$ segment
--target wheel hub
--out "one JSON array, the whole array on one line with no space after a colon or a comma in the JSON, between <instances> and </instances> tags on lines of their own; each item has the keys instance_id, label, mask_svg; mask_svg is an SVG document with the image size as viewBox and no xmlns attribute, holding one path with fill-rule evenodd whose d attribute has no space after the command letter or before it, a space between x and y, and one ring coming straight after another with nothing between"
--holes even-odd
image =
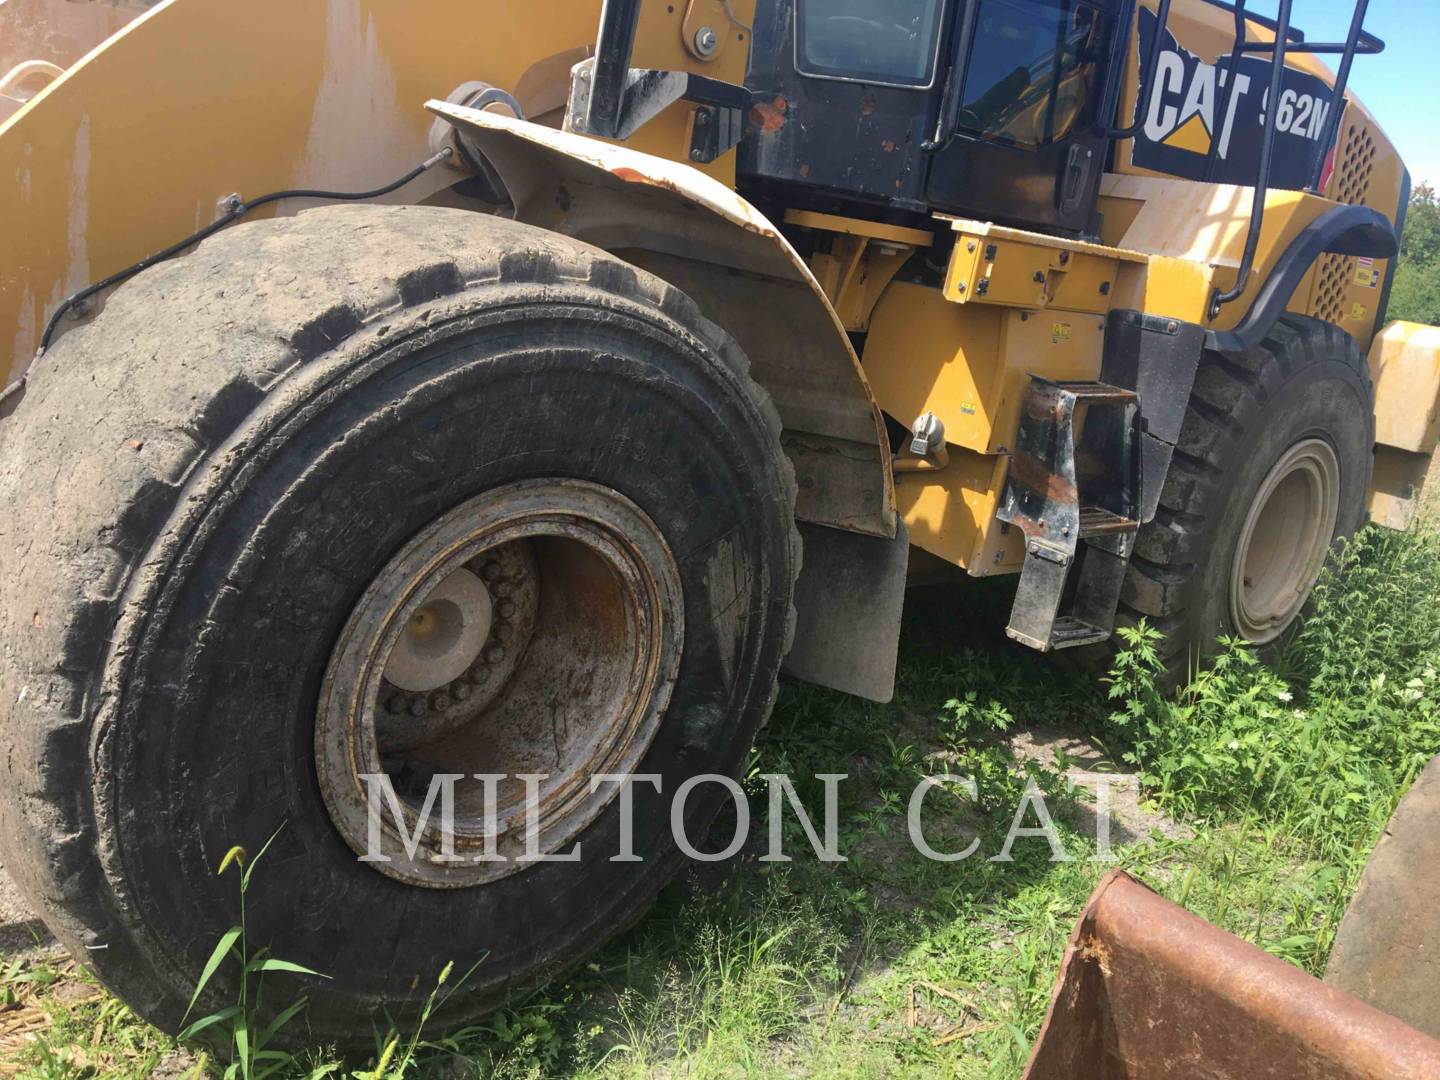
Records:
<instances>
[{"instance_id":1,"label":"wheel hub","mask_svg":"<svg viewBox=\"0 0 1440 1080\"><path fill-rule=\"evenodd\" d=\"M402 691L423 692L436 690L457 680L472 666L489 636L492 617L492 602L489 592L476 574L465 567L450 573L411 616L385 667L384 679Z\"/></svg>"},{"instance_id":2,"label":"wheel hub","mask_svg":"<svg viewBox=\"0 0 1440 1080\"><path fill-rule=\"evenodd\" d=\"M422 601L386 662L380 700L375 719L377 740L382 756L407 751L467 725L492 704L513 675L534 630L539 592L538 572L529 541L517 541L493 547L465 563ZM475 629L472 636L455 636L453 648L444 649L452 604ZM463 598L448 596L447 584L462 579Z\"/></svg>"},{"instance_id":3,"label":"wheel hub","mask_svg":"<svg viewBox=\"0 0 1440 1080\"><path fill-rule=\"evenodd\" d=\"M1324 564L1334 533L1339 511L1340 469L1334 449L1324 439L1306 439L1292 446L1274 466L1261 485L1240 533L1232 566L1230 596L1233 624L1247 640L1262 645L1279 638L1300 612Z\"/></svg>"},{"instance_id":4,"label":"wheel hub","mask_svg":"<svg viewBox=\"0 0 1440 1080\"><path fill-rule=\"evenodd\" d=\"M684 634L679 572L658 528L638 507L613 490L578 481L554 480L511 484L459 506L422 531L383 568L356 605L335 647L320 696L316 732L317 770L327 809L347 843L380 871L415 885L456 888L492 880L530 865L518 858L564 850L616 795L614 783L591 790L592 774L634 772L659 727L675 678ZM421 816L434 776L456 776L452 821L444 821L440 798ZM377 853L371 793L381 774L388 775L400 813L380 799ZM532 799L523 775L538 776Z\"/></svg>"}]
</instances>

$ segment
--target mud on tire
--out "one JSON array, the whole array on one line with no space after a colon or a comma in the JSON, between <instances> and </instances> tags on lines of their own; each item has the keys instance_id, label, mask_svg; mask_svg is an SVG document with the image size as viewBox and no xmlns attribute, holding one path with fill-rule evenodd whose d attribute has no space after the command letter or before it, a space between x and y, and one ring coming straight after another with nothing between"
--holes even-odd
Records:
<instances>
[{"instance_id":1,"label":"mud on tire","mask_svg":"<svg viewBox=\"0 0 1440 1080\"><path fill-rule=\"evenodd\" d=\"M0 553L1 827L6 865L60 939L149 1020L174 1029L212 945L237 914L233 880L214 871L232 843L254 850L283 822L246 905L254 942L332 977L307 983L309 1040L368 1045L382 1009L407 1024L444 963L485 960L436 1025L461 1024L500 1003L507 991L577 962L637 916L680 865L668 828L669 795L688 775L736 772L770 705L792 623L790 595L799 559L792 475L778 448L779 422L735 345L675 289L593 248L509 221L444 209L347 207L239 227L123 286L93 322L66 335L39 364L20 409L4 426L0 498L7 511ZM548 476L611 488L649 516L673 553L683 591L684 641L670 703L638 770L664 776L664 797L636 787L636 863L616 863L618 807L612 801L585 830L583 863L546 863L474 888L418 888L359 863L330 820L315 775L316 702L339 631L372 577L407 540L453 507L505 485ZM725 794L711 783L689 801L693 837ZM280 975L266 993L280 1005L300 990ZM213 1002L234 1000L222 981Z\"/></svg>"}]
</instances>

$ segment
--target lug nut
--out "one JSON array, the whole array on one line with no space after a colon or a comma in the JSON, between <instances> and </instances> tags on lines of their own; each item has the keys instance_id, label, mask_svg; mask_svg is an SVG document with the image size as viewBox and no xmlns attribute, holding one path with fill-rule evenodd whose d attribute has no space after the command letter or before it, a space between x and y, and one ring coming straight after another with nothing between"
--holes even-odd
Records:
<instances>
[{"instance_id":1,"label":"lug nut","mask_svg":"<svg viewBox=\"0 0 1440 1080\"><path fill-rule=\"evenodd\" d=\"M501 602L498 606L498 613L501 618L508 619L514 616L516 608L515 602L507 599Z\"/></svg>"},{"instance_id":2,"label":"lug nut","mask_svg":"<svg viewBox=\"0 0 1440 1080\"><path fill-rule=\"evenodd\" d=\"M501 570L499 563L494 560L488 560L483 566L481 572L482 578L487 581L493 581L499 577Z\"/></svg>"},{"instance_id":3,"label":"lug nut","mask_svg":"<svg viewBox=\"0 0 1440 1080\"><path fill-rule=\"evenodd\" d=\"M493 643L486 647L482 655L487 662L492 664L501 662L505 656L505 649L503 645L497 643Z\"/></svg>"},{"instance_id":4,"label":"lug nut","mask_svg":"<svg viewBox=\"0 0 1440 1080\"><path fill-rule=\"evenodd\" d=\"M450 696L444 692L438 692L431 697L431 704L434 709L439 712L444 712L449 708L452 703Z\"/></svg>"},{"instance_id":5,"label":"lug nut","mask_svg":"<svg viewBox=\"0 0 1440 1080\"><path fill-rule=\"evenodd\" d=\"M458 701L465 701L472 694L472 689L470 685L464 682L459 682L451 688L450 693Z\"/></svg>"},{"instance_id":6,"label":"lug nut","mask_svg":"<svg viewBox=\"0 0 1440 1080\"><path fill-rule=\"evenodd\" d=\"M409 711L413 717L418 718L424 717L428 711L428 705L424 698L416 698L411 702Z\"/></svg>"},{"instance_id":7,"label":"lug nut","mask_svg":"<svg viewBox=\"0 0 1440 1080\"><path fill-rule=\"evenodd\" d=\"M493 631L497 639L502 642L509 641L513 633L512 627L507 622L498 622L495 626Z\"/></svg>"}]
</instances>

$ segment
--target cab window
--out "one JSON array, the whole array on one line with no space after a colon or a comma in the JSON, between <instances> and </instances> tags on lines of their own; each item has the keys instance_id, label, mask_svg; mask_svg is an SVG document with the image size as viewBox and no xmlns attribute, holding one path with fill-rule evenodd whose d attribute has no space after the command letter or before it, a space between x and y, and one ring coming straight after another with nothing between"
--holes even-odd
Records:
<instances>
[{"instance_id":1,"label":"cab window","mask_svg":"<svg viewBox=\"0 0 1440 1080\"><path fill-rule=\"evenodd\" d=\"M803 74L899 86L927 87L933 84L941 25L942 0L797 0L796 67Z\"/></svg>"},{"instance_id":2,"label":"cab window","mask_svg":"<svg viewBox=\"0 0 1440 1080\"><path fill-rule=\"evenodd\" d=\"M961 131L1011 145L1038 147L1063 138L1080 123L1089 121L1107 48L1109 25L1105 12L1077 0L980 0L970 54L966 61L958 125Z\"/></svg>"}]
</instances>

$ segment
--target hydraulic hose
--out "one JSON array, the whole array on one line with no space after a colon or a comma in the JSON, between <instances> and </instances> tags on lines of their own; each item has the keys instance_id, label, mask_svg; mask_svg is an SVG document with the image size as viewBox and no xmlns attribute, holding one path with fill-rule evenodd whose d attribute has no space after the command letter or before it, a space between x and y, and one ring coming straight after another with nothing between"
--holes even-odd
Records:
<instances>
[{"instance_id":1,"label":"hydraulic hose","mask_svg":"<svg viewBox=\"0 0 1440 1080\"><path fill-rule=\"evenodd\" d=\"M226 204L225 212L215 221L177 242L70 295L54 311L45 325L33 363L43 357L63 319L98 293L118 285L151 267L172 258L243 218L256 209L281 200L305 198L328 201L366 201L387 195L405 186L439 163L450 158L454 152L452 148L446 147L392 182L370 191L344 192L308 189L290 189L273 192L245 202L233 197ZM19 393L28 379L28 372L0 392L0 406Z\"/></svg>"}]
</instances>

